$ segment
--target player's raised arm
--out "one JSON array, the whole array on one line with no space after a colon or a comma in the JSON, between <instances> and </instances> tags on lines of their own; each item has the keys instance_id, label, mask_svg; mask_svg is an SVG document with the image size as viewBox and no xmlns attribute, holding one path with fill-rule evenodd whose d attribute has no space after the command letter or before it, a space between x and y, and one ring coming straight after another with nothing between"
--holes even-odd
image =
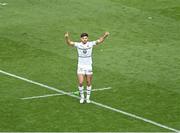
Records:
<instances>
[{"instance_id":1,"label":"player's raised arm","mask_svg":"<svg viewBox=\"0 0 180 133\"><path fill-rule=\"evenodd\" d=\"M101 36L97 41L96 39L96 44L99 44L103 42L110 33L109 32L105 32L103 36Z\"/></svg>"},{"instance_id":2,"label":"player's raised arm","mask_svg":"<svg viewBox=\"0 0 180 133\"><path fill-rule=\"evenodd\" d=\"M74 42L70 40L69 33L67 31L65 34L65 39L66 43L70 46L74 46L75 43Z\"/></svg>"}]
</instances>

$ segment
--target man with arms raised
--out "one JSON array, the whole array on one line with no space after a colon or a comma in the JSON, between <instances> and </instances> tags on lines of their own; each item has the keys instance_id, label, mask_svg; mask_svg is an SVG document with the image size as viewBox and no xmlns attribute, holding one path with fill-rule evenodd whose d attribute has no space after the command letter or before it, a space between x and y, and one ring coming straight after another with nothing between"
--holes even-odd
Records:
<instances>
[{"instance_id":1,"label":"man with arms raised","mask_svg":"<svg viewBox=\"0 0 180 133\"><path fill-rule=\"evenodd\" d=\"M85 100L86 100L87 103L90 103L90 98L91 90L92 86L91 86L93 70L92 72L92 52L93 46L97 45L103 42L105 39L109 34L109 32L105 32L103 36L101 36L98 40L94 41L88 41L88 34L86 33L82 33L80 36L80 42L74 42L70 40L69 33L67 33L69 32L65 33L65 39L67 44L71 46L76 47L78 52L78 67L77 71L78 83L79 86L78 86L81 98L80 101L80 103L84 103ZM87 88L87 94L86 99L85 99L84 92L84 88L83 83L84 79L86 80Z\"/></svg>"}]
</instances>

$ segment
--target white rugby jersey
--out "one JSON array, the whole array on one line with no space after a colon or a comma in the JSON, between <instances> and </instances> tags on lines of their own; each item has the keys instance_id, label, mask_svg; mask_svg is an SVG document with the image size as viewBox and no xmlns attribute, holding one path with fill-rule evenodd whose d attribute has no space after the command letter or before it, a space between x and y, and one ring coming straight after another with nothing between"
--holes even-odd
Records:
<instances>
[{"instance_id":1,"label":"white rugby jersey","mask_svg":"<svg viewBox=\"0 0 180 133\"><path fill-rule=\"evenodd\" d=\"M96 45L96 41L92 41L90 42L86 42L88 43L84 44L81 42L75 42L75 45L73 45L77 48L78 54L78 65L92 65L92 50L94 45Z\"/></svg>"}]
</instances>

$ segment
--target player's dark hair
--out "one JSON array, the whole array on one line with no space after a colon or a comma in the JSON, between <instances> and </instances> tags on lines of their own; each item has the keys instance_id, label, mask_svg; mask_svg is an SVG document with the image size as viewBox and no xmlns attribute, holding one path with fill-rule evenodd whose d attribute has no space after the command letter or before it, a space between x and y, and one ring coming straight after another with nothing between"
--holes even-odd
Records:
<instances>
[{"instance_id":1,"label":"player's dark hair","mask_svg":"<svg viewBox=\"0 0 180 133\"><path fill-rule=\"evenodd\" d=\"M88 38L88 34L87 33L83 33L79 36L82 38L82 37L87 36Z\"/></svg>"}]
</instances>

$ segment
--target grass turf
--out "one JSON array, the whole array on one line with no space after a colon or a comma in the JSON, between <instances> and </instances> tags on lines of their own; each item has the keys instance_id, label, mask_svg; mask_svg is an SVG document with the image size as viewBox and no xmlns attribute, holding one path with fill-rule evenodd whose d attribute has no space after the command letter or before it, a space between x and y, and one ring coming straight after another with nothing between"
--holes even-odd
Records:
<instances>
[{"instance_id":1,"label":"grass turf","mask_svg":"<svg viewBox=\"0 0 180 133\"><path fill-rule=\"evenodd\" d=\"M95 40L105 31L109 31L111 34L103 44L96 47L93 52L94 68L93 88L101 88L111 86L113 90L92 93L92 99L101 103L132 113L139 115L176 129L180 129L180 106L180 93L179 89L180 85L180 53L179 40L180 33L179 12L180 14L179 0L154 0L150 1L140 0L93 0L86 2L83 0L69 0L65 1L61 0L7 0L8 5L0 7L0 69L52 86L65 91L77 91L76 72L77 56L76 49L66 46L64 39L64 32L69 31L73 40L78 41L81 32L88 32L91 40ZM113 112L107 110L90 104L80 105L77 100L66 96L52 97L44 99L23 101L18 98L53 93L55 93L46 89L12 78L0 74L1 78L0 91L0 99L1 103L0 114L0 131L123 131L135 131L139 132L146 131L168 131L168 130Z\"/></svg>"}]
</instances>

